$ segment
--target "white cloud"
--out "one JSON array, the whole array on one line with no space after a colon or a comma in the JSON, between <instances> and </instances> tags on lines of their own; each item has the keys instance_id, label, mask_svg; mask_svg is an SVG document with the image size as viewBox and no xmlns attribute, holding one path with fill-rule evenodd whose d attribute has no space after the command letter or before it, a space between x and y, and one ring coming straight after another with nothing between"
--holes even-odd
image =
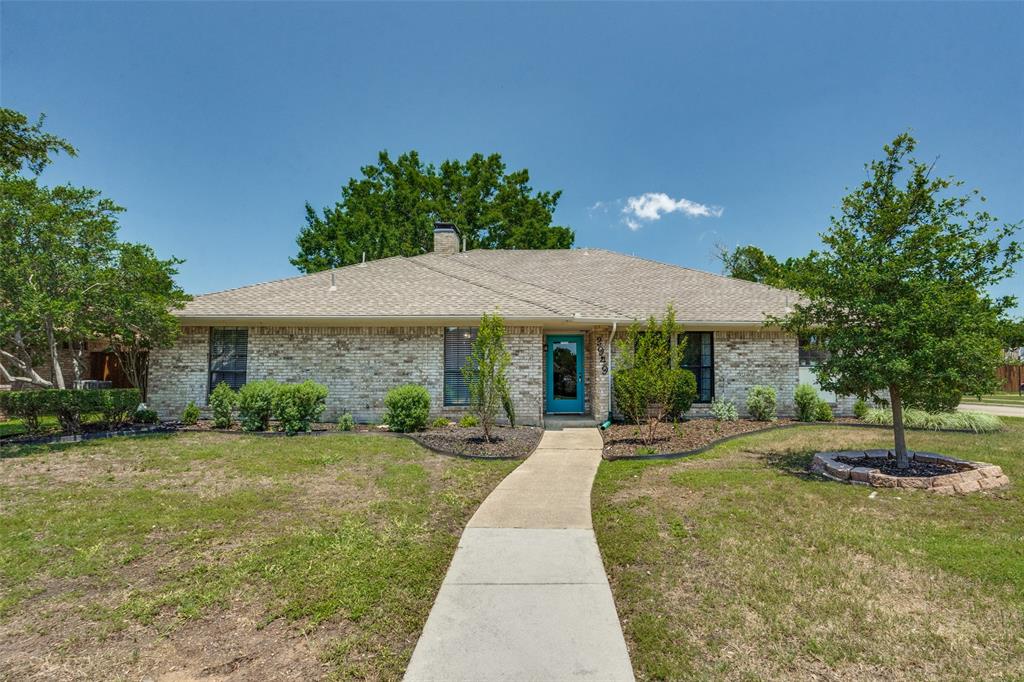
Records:
<instances>
[{"instance_id":1,"label":"white cloud","mask_svg":"<svg viewBox=\"0 0 1024 682\"><path fill-rule=\"evenodd\" d=\"M723 212L722 208L703 204L684 198L674 199L664 193L647 192L641 195L627 198L622 212L624 216L623 221L630 230L637 231L646 222L658 220L665 214L678 212L692 218L703 217L720 217Z\"/></svg>"}]
</instances>

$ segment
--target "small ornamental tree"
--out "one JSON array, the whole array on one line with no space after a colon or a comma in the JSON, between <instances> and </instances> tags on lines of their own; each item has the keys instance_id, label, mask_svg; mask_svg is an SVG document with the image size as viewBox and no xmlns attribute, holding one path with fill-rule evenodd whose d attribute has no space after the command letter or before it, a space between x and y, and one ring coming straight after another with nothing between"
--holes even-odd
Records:
<instances>
[{"instance_id":1,"label":"small ornamental tree","mask_svg":"<svg viewBox=\"0 0 1024 682\"><path fill-rule=\"evenodd\" d=\"M492 315L483 314L471 354L462 371L469 388L471 411L477 418L484 432L485 441L490 441L490 434L498 414L503 408L503 402L508 394L508 385L506 372L511 360L511 356L504 343L504 322L500 315L496 313Z\"/></svg>"},{"instance_id":2,"label":"small ornamental tree","mask_svg":"<svg viewBox=\"0 0 1024 682\"><path fill-rule=\"evenodd\" d=\"M644 328L635 323L629 327L625 338L616 342L620 356L617 366L613 373L613 388L616 404L621 412L638 427L642 427L641 436L646 444L653 443L660 423L670 416L677 416L690 407L696 392L695 379L690 372L679 367L679 360L684 344L673 345L672 339L682 331L675 319L674 309L670 304L663 319L659 322L652 315Z\"/></svg>"},{"instance_id":3,"label":"small ornamental tree","mask_svg":"<svg viewBox=\"0 0 1024 682\"><path fill-rule=\"evenodd\" d=\"M904 133L884 147L885 157L867 165L868 179L842 200L841 213L822 236L825 251L812 254L802 266L800 286L805 299L795 304L792 314L780 321L785 329L797 332L812 329L823 341L828 356L815 367L821 389L868 399L887 390L892 409L897 467L909 468L903 417L904 407L936 411L955 409L963 395L987 393L994 388L995 369L1002 359L1000 316L1014 304L1012 297L993 298L987 288L1011 275L1021 256L1020 245L1011 239L1020 224L1000 225L986 211L970 212L969 207L977 191L962 196L954 190L963 184L953 178L931 177L931 166L910 158L916 140Z\"/></svg>"}]
</instances>

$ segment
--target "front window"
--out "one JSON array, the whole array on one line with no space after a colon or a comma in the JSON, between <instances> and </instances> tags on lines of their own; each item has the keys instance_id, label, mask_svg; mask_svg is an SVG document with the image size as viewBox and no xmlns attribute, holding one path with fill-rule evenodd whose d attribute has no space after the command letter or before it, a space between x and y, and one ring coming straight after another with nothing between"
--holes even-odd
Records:
<instances>
[{"instance_id":1,"label":"front window","mask_svg":"<svg viewBox=\"0 0 1024 682\"><path fill-rule=\"evenodd\" d=\"M678 342L685 342L685 347L682 354L682 367L692 372L696 378L697 390L696 403L710 403L714 395L714 373L713 332L687 332L679 336Z\"/></svg>"},{"instance_id":2,"label":"front window","mask_svg":"<svg viewBox=\"0 0 1024 682\"><path fill-rule=\"evenodd\" d=\"M828 356L821 338L816 335L802 335L799 339L799 349L798 354L800 367L811 367L817 365Z\"/></svg>"},{"instance_id":3,"label":"front window","mask_svg":"<svg viewBox=\"0 0 1024 682\"><path fill-rule=\"evenodd\" d=\"M209 377L208 391L212 391L218 383L226 383L232 388L236 390L246 383L247 352L247 328L212 328L210 336Z\"/></svg>"},{"instance_id":4,"label":"front window","mask_svg":"<svg viewBox=\"0 0 1024 682\"><path fill-rule=\"evenodd\" d=\"M469 404L470 399L468 385L462 373L462 369L466 364L471 355L477 332L476 328L467 328L449 327L445 329L444 348L444 406L464 406Z\"/></svg>"}]
</instances>

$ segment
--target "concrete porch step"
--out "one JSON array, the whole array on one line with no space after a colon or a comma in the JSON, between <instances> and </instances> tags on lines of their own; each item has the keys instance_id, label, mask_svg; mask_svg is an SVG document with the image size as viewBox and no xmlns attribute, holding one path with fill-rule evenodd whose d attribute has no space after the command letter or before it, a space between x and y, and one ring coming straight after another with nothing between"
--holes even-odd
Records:
<instances>
[{"instance_id":1,"label":"concrete porch step","mask_svg":"<svg viewBox=\"0 0 1024 682\"><path fill-rule=\"evenodd\" d=\"M564 428L587 428L599 426L604 420L602 419L598 420L593 415L574 415L552 414L544 414L544 426L545 430L560 430Z\"/></svg>"}]
</instances>

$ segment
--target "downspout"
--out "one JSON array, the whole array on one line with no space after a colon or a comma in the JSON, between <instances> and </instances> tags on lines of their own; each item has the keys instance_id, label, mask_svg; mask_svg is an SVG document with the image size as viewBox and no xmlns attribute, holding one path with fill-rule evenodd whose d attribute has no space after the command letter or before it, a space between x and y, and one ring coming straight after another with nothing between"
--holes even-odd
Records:
<instances>
[{"instance_id":1,"label":"downspout","mask_svg":"<svg viewBox=\"0 0 1024 682\"><path fill-rule=\"evenodd\" d=\"M612 330L609 338L608 349L608 380L609 402L607 420L605 424L610 426L612 420L613 380L613 366L612 368L613 357L614 337L617 330L617 322L613 322ZM606 428L608 426L602 425Z\"/></svg>"}]
</instances>

